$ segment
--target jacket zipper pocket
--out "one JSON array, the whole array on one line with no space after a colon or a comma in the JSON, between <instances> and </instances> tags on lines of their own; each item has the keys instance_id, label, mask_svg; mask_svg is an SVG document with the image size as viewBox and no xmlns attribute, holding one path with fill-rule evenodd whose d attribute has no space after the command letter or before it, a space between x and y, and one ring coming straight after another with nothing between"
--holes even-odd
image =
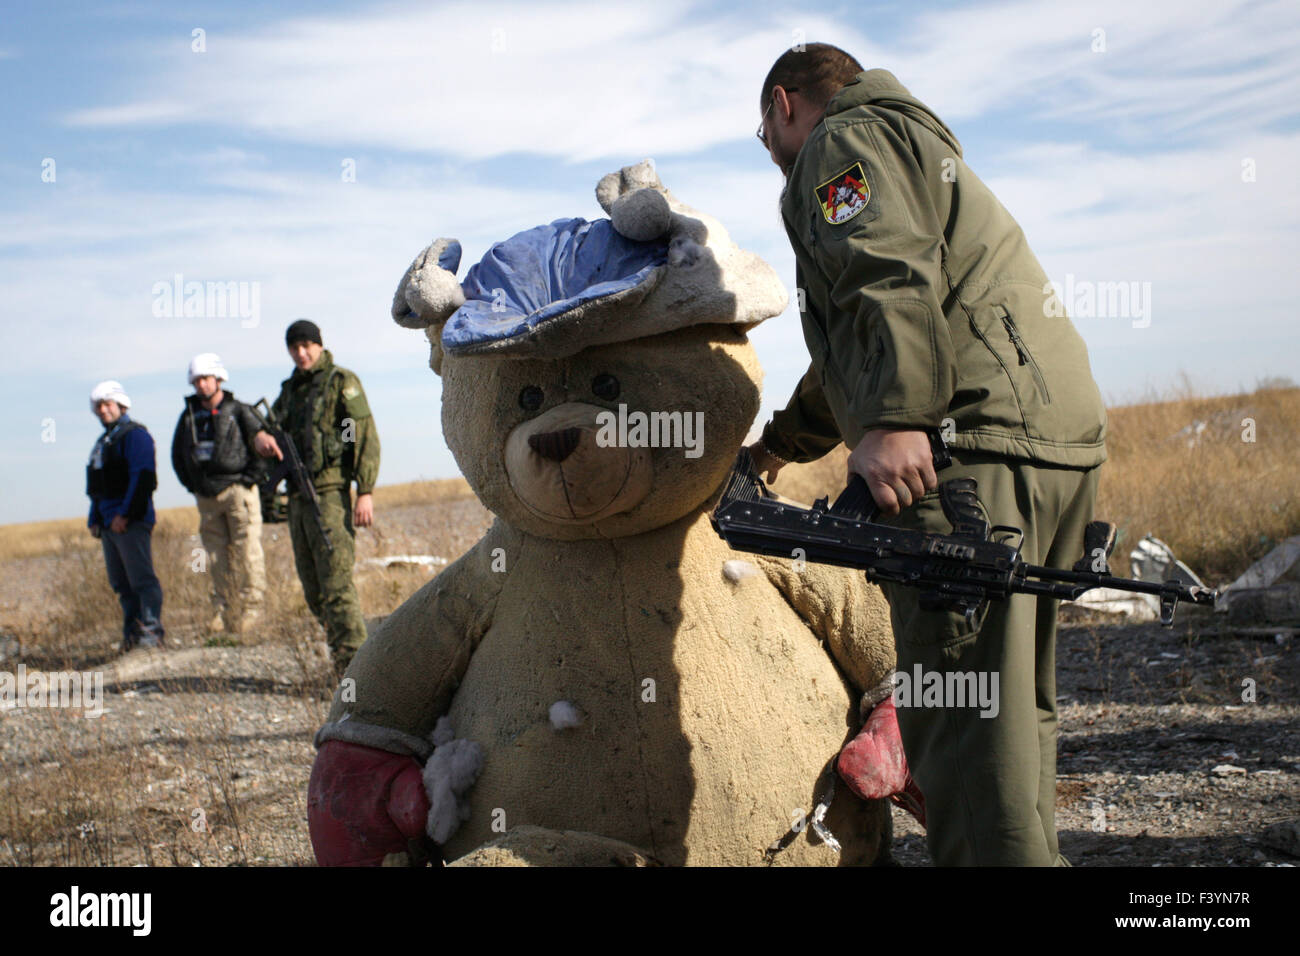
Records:
<instances>
[{"instance_id":1,"label":"jacket zipper pocket","mask_svg":"<svg viewBox=\"0 0 1300 956\"><path fill-rule=\"evenodd\" d=\"M1014 321L1005 307L998 306L999 315L1011 342L1017 353L1020 365L1029 365L1035 380L1043 395L1046 405L1051 403L1051 395L1040 369L1024 342Z\"/></svg>"}]
</instances>

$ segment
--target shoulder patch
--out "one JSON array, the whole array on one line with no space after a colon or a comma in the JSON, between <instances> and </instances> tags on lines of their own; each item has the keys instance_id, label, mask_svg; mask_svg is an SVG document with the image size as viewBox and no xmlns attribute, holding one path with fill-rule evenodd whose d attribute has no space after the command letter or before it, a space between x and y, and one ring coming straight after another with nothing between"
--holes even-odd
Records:
<instances>
[{"instance_id":1,"label":"shoulder patch","mask_svg":"<svg viewBox=\"0 0 1300 956\"><path fill-rule=\"evenodd\" d=\"M349 373L344 378L340 392L343 406L348 416L354 419L364 418L371 414L366 397L360 382L355 376Z\"/></svg>"},{"instance_id":2,"label":"shoulder patch","mask_svg":"<svg viewBox=\"0 0 1300 956\"><path fill-rule=\"evenodd\" d=\"M816 187L816 200L826 221L831 224L839 224L849 221L867 207L871 194L861 161Z\"/></svg>"}]
</instances>

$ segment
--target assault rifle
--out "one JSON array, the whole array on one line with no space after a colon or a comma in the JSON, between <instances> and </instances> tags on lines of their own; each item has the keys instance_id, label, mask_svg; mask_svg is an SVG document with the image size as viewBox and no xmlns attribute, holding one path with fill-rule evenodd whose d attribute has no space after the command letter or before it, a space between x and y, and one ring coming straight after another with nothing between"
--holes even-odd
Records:
<instances>
[{"instance_id":1,"label":"assault rifle","mask_svg":"<svg viewBox=\"0 0 1300 956\"><path fill-rule=\"evenodd\" d=\"M1172 581L1157 583L1112 576L1106 560L1115 546L1115 526L1099 520L1086 527L1084 556L1069 570L1027 564L1021 559L1022 529L989 524L972 478L950 479L939 486L940 503L953 532L944 533L899 529L873 520L879 512L862 477L856 475L832 505L825 496L808 508L777 499L760 479L748 451L742 448L711 519L714 528L733 549L779 557L802 557L808 561L864 570L869 581L896 583L921 589L920 606L926 610L959 611L973 627L981 625L990 600L1004 600L1012 593L1028 593L1072 601L1090 589L1102 587L1159 596L1160 621L1170 627L1179 600L1214 606L1217 591ZM951 462L937 432L930 434L937 470Z\"/></svg>"},{"instance_id":2,"label":"assault rifle","mask_svg":"<svg viewBox=\"0 0 1300 956\"><path fill-rule=\"evenodd\" d=\"M289 491L297 491L310 502L315 522L329 552L334 551L329 530L323 521L318 495L311 480L311 475L304 463L292 438L286 430L274 424L274 417L264 396L251 406L265 431L275 439L283 455L282 459L266 481L260 487L262 500L264 520L270 522L281 522L287 520L287 504L276 491L283 480Z\"/></svg>"}]
</instances>

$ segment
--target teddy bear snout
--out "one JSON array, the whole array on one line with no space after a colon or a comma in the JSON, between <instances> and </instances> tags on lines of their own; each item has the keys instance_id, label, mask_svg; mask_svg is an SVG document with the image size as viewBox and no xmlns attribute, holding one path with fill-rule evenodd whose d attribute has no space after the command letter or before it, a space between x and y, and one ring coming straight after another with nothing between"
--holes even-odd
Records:
<instances>
[{"instance_id":1,"label":"teddy bear snout","mask_svg":"<svg viewBox=\"0 0 1300 956\"><path fill-rule=\"evenodd\" d=\"M569 402L551 409L536 418L520 423L506 439L505 466L510 485L520 502L537 516L566 524L585 523L632 510L649 495L654 479L649 449L601 441L600 415L609 411L582 402Z\"/></svg>"},{"instance_id":2,"label":"teddy bear snout","mask_svg":"<svg viewBox=\"0 0 1300 956\"><path fill-rule=\"evenodd\" d=\"M535 452L548 459L562 463L577 448L582 437L582 429L574 426L560 430L528 435L528 444Z\"/></svg>"}]
</instances>

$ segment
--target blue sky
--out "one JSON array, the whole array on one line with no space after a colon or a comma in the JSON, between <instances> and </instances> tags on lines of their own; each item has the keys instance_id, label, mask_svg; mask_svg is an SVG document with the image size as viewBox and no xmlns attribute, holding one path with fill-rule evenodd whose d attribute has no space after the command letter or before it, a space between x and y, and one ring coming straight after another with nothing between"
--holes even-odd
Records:
<instances>
[{"instance_id":1,"label":"blue sky","mask_svg":"<svg viewBox=\"0 0 1300 956\"><path fill-rule=\"evenodd\" d=\"M282 329L299 315L316 320L337 360L361 374L384 442L383 484L457 473L440 433L440 391L421 334L396 327L387 316L393 290L412 257L435 236L457 236L466 248L461 275L495 240L563 216L601 216L592 191L601 174L650 155L676 195L722 220L740 244L765 256L791 286L794 266L776 211L781 179L754 138L760 82L773 59L794 42L827 40L894 74L956 131L970 164L1020 221L1050 277L1071 289L1121 281L1149 294L1149 314L1073 316L1089 347L1095 376L1111 403L1171 387L1183 373L1207 393L1250 389L1262 376L1300 377L1300 337L1291 302L1299 235L1300 17L1293 3L1215 2L744 4L668 2L609 4L483 3L71 4L9 5L0 32L0 222L0 376L8 402L0 434L7 494L0 498L0 523L82 514L84 460L99 430L86 401L93 383L117 377L161 444L159 506L192 503L167 466L167 450L194 352L220 352L240 398L272 396L289 369ZM158 316L156 289L176 277L258 289L258 316ZM783 403L808 361L793 311L759 326L752 336L766 371L764 414Z\"/></svg>"}]
</instances>

